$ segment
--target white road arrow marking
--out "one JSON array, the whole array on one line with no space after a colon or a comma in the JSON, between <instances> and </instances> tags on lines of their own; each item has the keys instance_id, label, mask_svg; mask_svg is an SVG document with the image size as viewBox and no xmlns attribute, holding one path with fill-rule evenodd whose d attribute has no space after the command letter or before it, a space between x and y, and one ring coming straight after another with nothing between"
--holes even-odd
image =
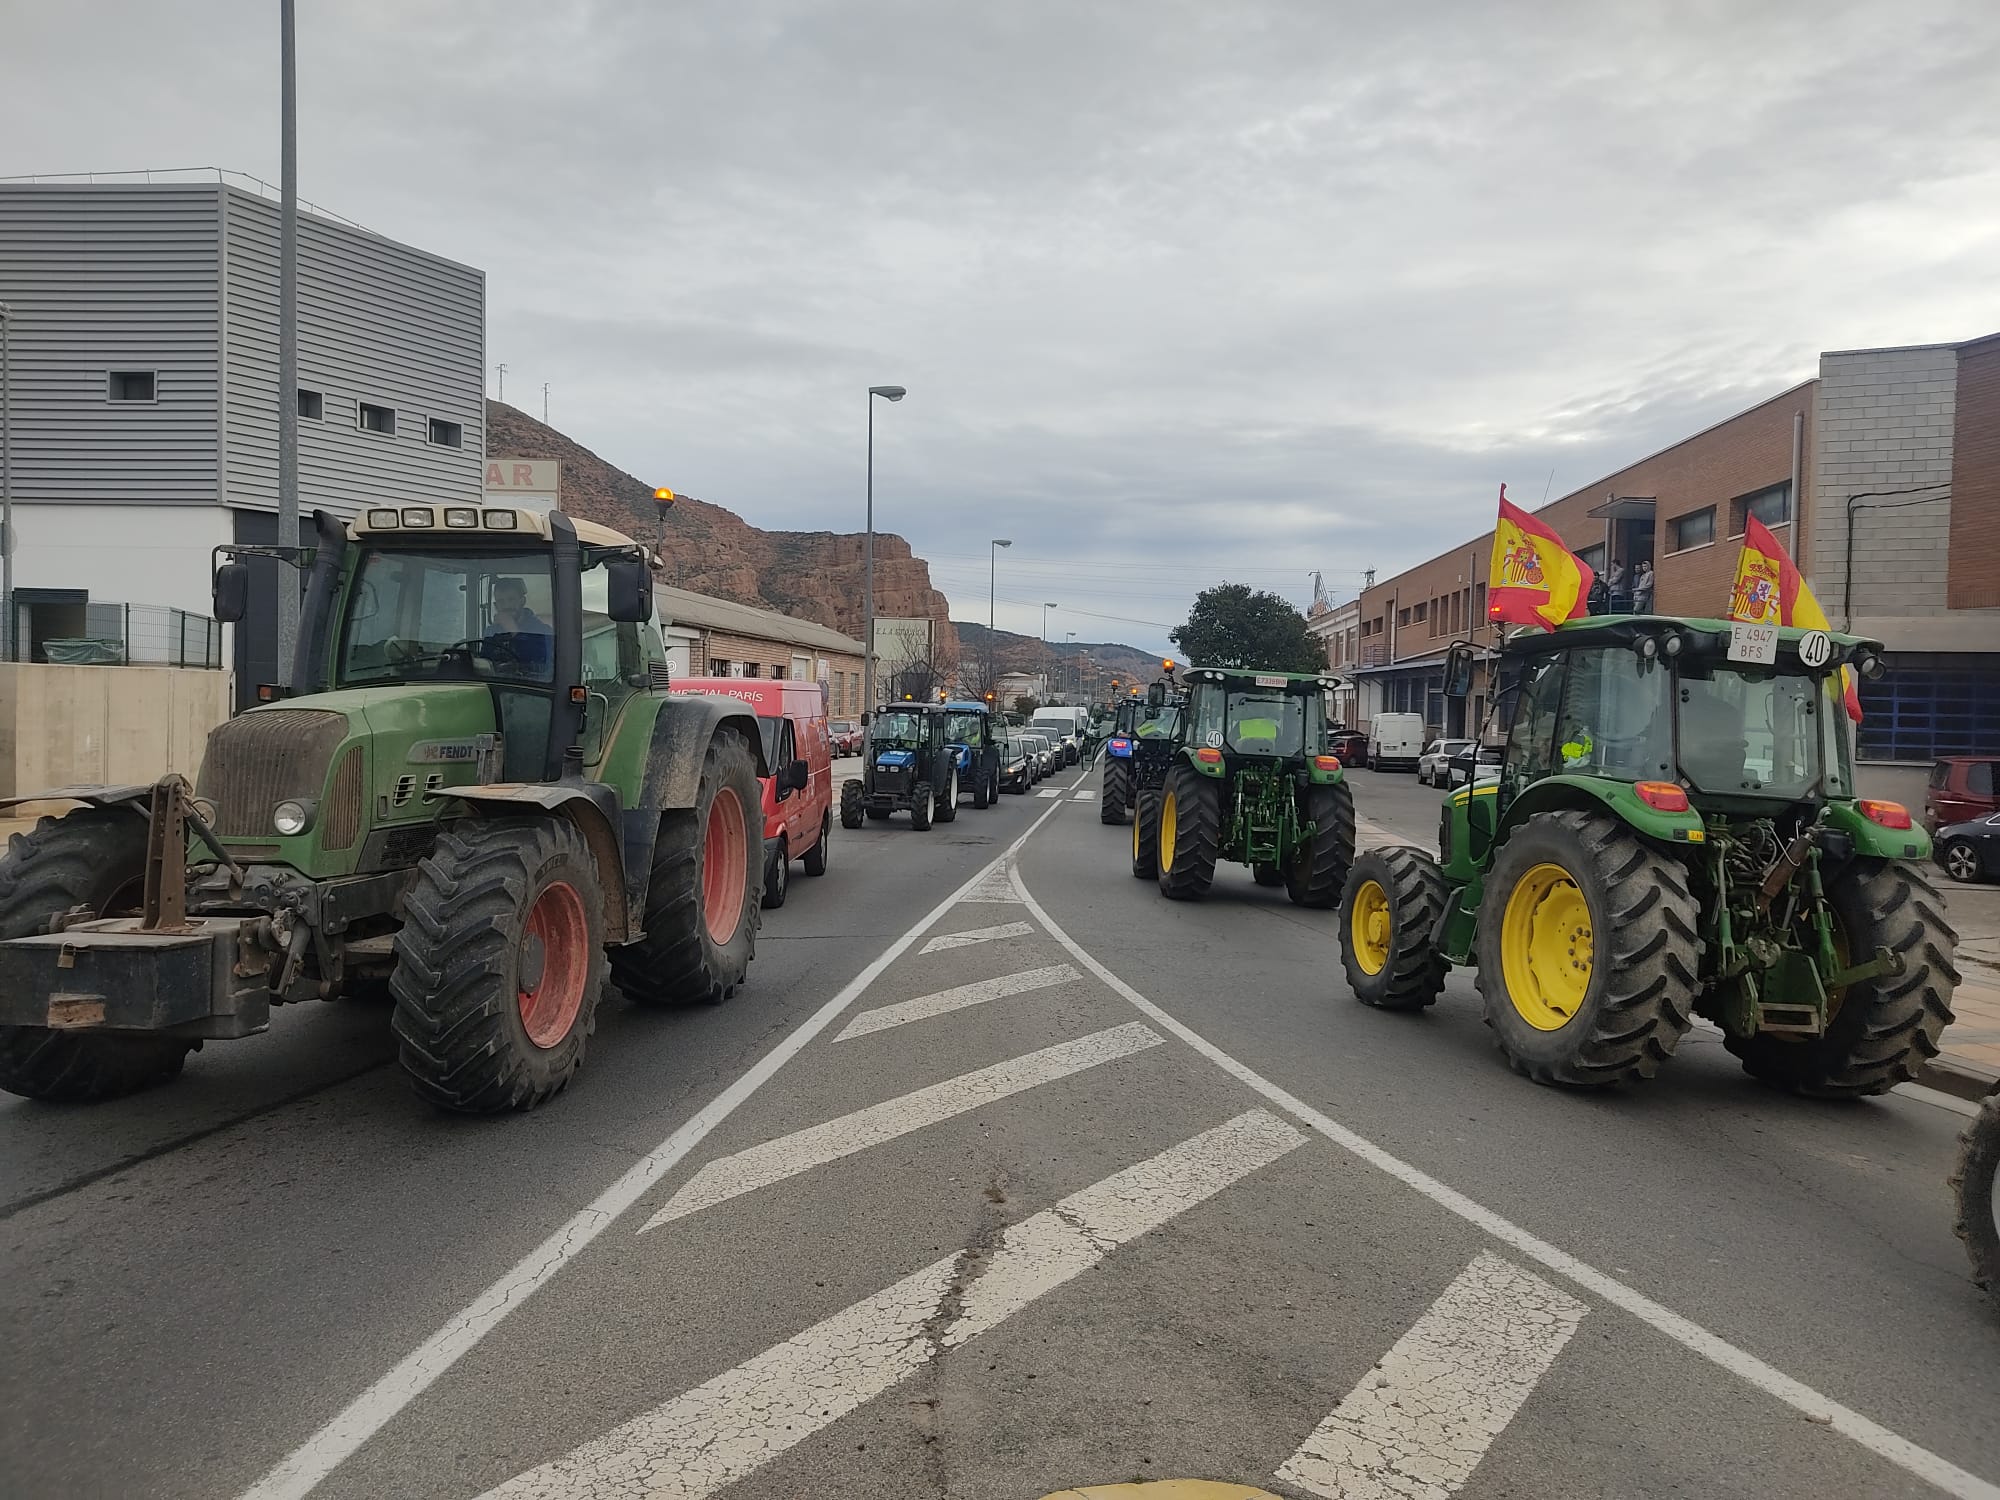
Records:
<instances>
[{"instance_id":1,"label":"white road arrow marking","mask_svg":"<svg viewBox=\"0 0 2000 1500\"><path fill-rule=\"evenodd\" d=\"M707 1163L637 1232L645 1231L1010 1096L1159 1045L1164 1038L1143 1023L1135 1022L1074 1039L947 1080Z\"/></svg>"},{"instance_id":2,"label":"white road arrow marking","mask_svg":"<svg viewBox=\"0 0 2000 1500\"><path fill-rule=\"evenodd\" d=\"M1445 1500L1462 1487L1569 1340L1588 1309L1578 1299L1490 1252L1481 1252L1279 1470L1277 1478L1328 1500Z\"/></svg>"},{"instance_id":3,"label":"white road arrow marking","mask_svg":"<svg viewBox=\"0 0 2000 1500\"><path fill-rule=\"evenodd\" d=\"M1024 922L1013 922L1000 925L939 935L929 940L919 951L920 956L1002 939L1031 935L1035 930L1031 924Z\"/></svg>"},{"instance_id":4,"label":"white road arrow marking","mask_svg":"<svg viewBox=\"0 0 2000 1500\"><path fill-rule=\"evenodd\" d=\"M1080 979L1078 971L1066 963L978 981L858 1014L834 1039L842 1041L1014 995L1052 987ZM1014 924L1032 932L1026 924Z\"/></svg>"},{"instance_id":5,"label":"white road arrow marking","mask_svg":"<svg viewBox=\"0 0 2000 1500\"><path fill-rule=\"evenodd\" d=\"M976 1251L947 1257L569 1453L493 1488L482 1500L639 1500L698 1500L755 1471L781 1454L1104 1259L1112 1250L1156 1228L1301 1145L1305 1136L1264 1110L1256 1109L1068 1197L1007 1230L982 1270Z\"/></svg>"}]
</instances>

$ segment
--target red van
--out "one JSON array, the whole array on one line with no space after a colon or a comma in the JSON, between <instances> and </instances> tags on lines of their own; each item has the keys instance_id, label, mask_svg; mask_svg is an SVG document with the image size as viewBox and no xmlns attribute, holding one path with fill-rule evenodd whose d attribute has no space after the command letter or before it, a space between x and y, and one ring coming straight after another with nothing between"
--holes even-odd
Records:
<instances>
[{"instance_id":1,"label":"red van","mask_svg":"<svg viewBox=\"0 0 2000 1500\"><path fill-rule=\"evenodd\" d=\"M2000 781L2000 756L1951 756L1937 760L1930 775L1925 800L1924 825L1934 835L1941 826L1987 818L2000 810L2000 797L1996 797L1996 781Z\"/></svg>"},{"instance_id":2,"label":"red van","mask_svg":"<svg viewBox=\"0 0 2000 1500\"><path fill-rule=\"evenodd\" d=\"M782 906L787 896L791 860L802 860L806 874L818 876L826 873L833 805L832 758L824 689L815 682L779 679L698 677L674 679L673 692L727 696L748 704L758 717L766 760L774 774L762 780L765 833L765 879L763 904L767 909Z\"/></svg>"}]
</instances>

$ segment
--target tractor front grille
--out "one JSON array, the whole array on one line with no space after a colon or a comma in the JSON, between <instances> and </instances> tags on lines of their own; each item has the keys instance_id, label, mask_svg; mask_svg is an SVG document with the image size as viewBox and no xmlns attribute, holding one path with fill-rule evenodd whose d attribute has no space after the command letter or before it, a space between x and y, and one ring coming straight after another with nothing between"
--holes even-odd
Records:
<instances>
[{"instance_id":1,"label":"tractor front grille","mask_svg":"<svg viewBox=\"0 0 2000 1500\"><path fill-rule=\"evenodd\" d=\"M215 728L209 739L196 790L217 808L217 831L223 838L270 837L272 808L281 800L317 798L324 788L332 754L348 731L348 720L341 714L305 709L273 709L248 712ZM358 824L360 764L356 758L353 781L357 807L350 817ZM344 814L331 807L324 811L338 822Z\"/></svg>"}]
</instances>

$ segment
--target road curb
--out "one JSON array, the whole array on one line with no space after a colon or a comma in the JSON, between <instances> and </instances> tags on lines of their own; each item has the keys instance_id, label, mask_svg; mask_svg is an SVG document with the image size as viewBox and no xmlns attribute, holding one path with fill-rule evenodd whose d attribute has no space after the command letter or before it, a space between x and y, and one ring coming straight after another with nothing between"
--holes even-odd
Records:
<instances>
[{"instance_id":1,"label":"road curb","mask_svg":"<svg viewBox=\"0 0 2000 1500\"><path fill-rule=\"evenodd\" d=\"M1916 1081L1923 1086L1961 1099L1976 1103L2000 1088L2000 1072L1976 1063L1947 1057L1941 1057L1922 1064Z\"/></svg>"}]
</instances>

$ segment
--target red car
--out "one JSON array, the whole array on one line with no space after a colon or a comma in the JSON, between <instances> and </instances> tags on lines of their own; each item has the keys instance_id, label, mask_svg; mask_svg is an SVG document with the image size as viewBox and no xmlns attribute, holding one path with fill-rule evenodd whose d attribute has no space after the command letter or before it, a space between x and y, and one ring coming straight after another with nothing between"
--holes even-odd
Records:
<instances>
[{"instance_id":1,"label":"red car","mask_svg":"<svg viewBox=\"0 0 2000 1500\"><path fill-rule=\"evenodd\" d=\"M764 907L782 907L787 896L791 861L802 860L807 875L823 875L827 868L833 801L832 748L825 711L825 696L821 684L799 680L703 677L674 680L671 691L729 696L747 703L757 715L766 761L774 773L762 779L765 859Z\"/></svg>"},{"instance_id":2,"label":"red car","mask_svg":"<svg viewBox=\"0 0 2000 1500\"><path fill-rule=\"evenodd\" d=\"M1923 821L1927 831L1935 835L1940 827L1983 819L2000 810L2000 798L1996 798L1996 767L2000 767L2000 756L1956 756L1940 758L1934 765L1927 787Z\"/></svg>"},{"instance_id":3,"label":"red car","mask_svg":"<svg viewBox=\"0 0 2000 1500\"><path fill-rule=\"evenodd\" d=\"M853 720L832 720L828 726L834 754L838 756L849 756L859 754L865 736L860 725Z\"/></svg>"},{"instance_id":4,"label":"red car","mask_svg":"<svg viewBox=\"0 0 2000 1500\"><path fill-rule=\"evenodd\" d=\"M1357 767L1365 763L1368 743L1367 734L1357 730L1338 729L1329 732L1328 751L1340 759L1344 766Z\"/></svg>"}]
</instances>

